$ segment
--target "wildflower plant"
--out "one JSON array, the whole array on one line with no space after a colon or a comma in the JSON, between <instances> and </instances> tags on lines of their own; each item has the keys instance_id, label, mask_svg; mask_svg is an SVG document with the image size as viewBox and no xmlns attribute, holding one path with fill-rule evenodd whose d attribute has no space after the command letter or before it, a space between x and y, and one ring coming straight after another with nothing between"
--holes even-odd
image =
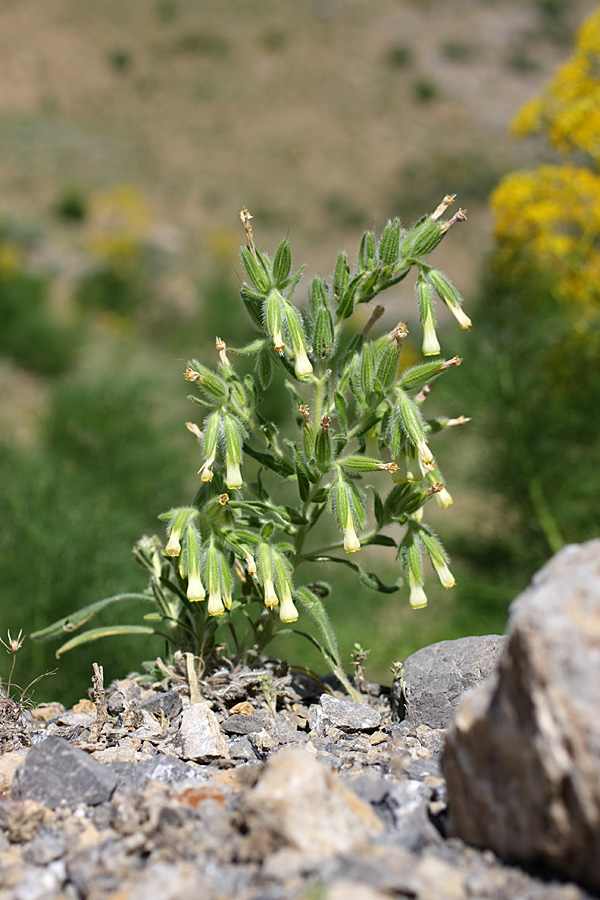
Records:
<instances>
[{"instance_id":1,"label":"wildflower plant","mask_svg":"<svg viewBox=\"0 0 600 900\"><path fill-rule=\"evenodd\" d=\"M306 613L318 624L320 639L299 631L319 646L332 668L347 684L324 601L331 588L324 582L302 579L308 563L349 566L370 589L388 593L407 585L412 608L426 606L424 557L428 557L446 589L455 584L441 541L423 519L424 506L432 499L444 508L453 503L430 446L438 431L467 422L463 417L426 419L422 410L434 380L461 363L460 358L442 359L435 324L434 302L441 299L464 329L472 324L463 311L461 297L448 278L425 260L453 225L467 218L462 210L446 220L442 218L455 197L447 196L433 213L406 230L398 218L388 222L378 240L371 231L362 236L356 269L351 269L345 253L339 254L331 280L316 277L310 282L305 309L295 303L302 270L293 273L289 240L282 240L272 258L256 246L249 211L240 213L247 241L240 251L247 277L241 288L241 299L258 335L249 343L234 350L216 338L216 366L191 359L184 378L195 389L190 398L202 413L199 421L186 423L198 446L199 486L193 502L162 513L166 537L143 537L134 548L136 560L150 572L150 586L142 595L121 594L98 602L32 636L47 640L78 628L107 606L137 597L155 605L144 625L98 628L70 638L57 654L99 637L121 633L161 633L172 650L185 650L204 657L218 650L217 626L228 625L238 658L257 658L271 639ZM402 345L409 331L403 322L380 334L376 327L384 311L374 300L414 272L426 361L406 369L402 365ZM398 579L390 586L360 565L359 551L370 544L389 547L399 559ZM262 415L261 401L276 379L283 380L291 402L291 429L283 430ZM360 304L371 304L368 322L358 332L352 315ZM254 358L254 375L240 374L240 358ZM321 524L328 517L334 522L336 537Z\"/></svg>"}]
</instances>

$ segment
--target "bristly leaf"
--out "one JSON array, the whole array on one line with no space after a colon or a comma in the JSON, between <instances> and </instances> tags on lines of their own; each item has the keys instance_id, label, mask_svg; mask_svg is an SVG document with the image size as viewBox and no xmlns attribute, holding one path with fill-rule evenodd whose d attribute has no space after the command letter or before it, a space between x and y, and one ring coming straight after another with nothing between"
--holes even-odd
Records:
<instances>
[{"instance_id":1,"label":"bristly leaf","mask_svg":"<svg viewBox=\"0 0 600 900\"><path fill-rule=\"evenodd\" d=\"M273 371L273 366L270 349L265 345L263 345L257 358L257 373L260 384L263 391L266 391L271 383Z\"/></svg>"},{"instance_id":2,"label":"bristly leaf","mask_svg":"<svg viewBox=\"0 0 600 900\"><path fill-rule=\"evenodd\" d=\"M337 414L340 425L343 432L347 432L348 428L347 413L347 407L346 400L342 393L337 390L334 395L334 400Z\"/></svg>"},{"instance_id":3,"label":"bristly leaf","mask_svg":"<svg viewBox=\"0 0 600 900\"><path fill-rule=\"evenodd\" d=\"M335 634L325 607L321 599L306 587L300 587L293 592L294 598L299 604L310 616L316 624L320 632L324 642L325 648L335 666L341 666L341 662Z\"/></svg>"},{"instance_id":4,"label":"bristly leaf","mask_svg":"<svg viewBox=\"0 0 600 900\"><path fill-rule=\"evenodd\" d=\"M273 279L277 287L281 289L288 278L291 270L291 251L288 239L284 239L279 245L275 254L272 267Z\"/></svg>"},{"instance_id":5,"label":"bristly leaf","mask_svg":"<svg viewBox=\"0 0 600 900\"><path fill-rule=\"evenodd\" d=\"M356 563L346 558L330 556L330 555L318 555L305 557L306 561L317 562L330 562L344 565L352 569L358 573L360 581L367 587L372 590L381 593L389 594L397 592L401 586L401 579L395 585L387 585L383 583L375 573L369 573L365 571Z\"/></svg>"},{"instance_id":6,"label":"bristly leaf","mask_svg":"<svg viewBox=\"0 0 600 900\"><path fill-rule=\"evenodd\" d=\"M58 658L70 650L105 637L110 637L122 635L162 635L168 641L169 637L151 626L135 625L116 625L112 626L101 627L84 632L68 641L57 650L55 656Z\"/></svg>"},{"instance_id":7,"label":"bristly leaf","mask_svg":"<svg viewBox=\"0 0 600 900\"><path fill-rule=\"evenodd\" d=\"M78 610L70 615L60 619L45 628L30 634L31 639L35 641L48 641L75 631L104 609L114 604L132 600L141 600L152 603L155 601L151 595L139 593L124 593L100 600Z\"/></svg>"}]
</instances>

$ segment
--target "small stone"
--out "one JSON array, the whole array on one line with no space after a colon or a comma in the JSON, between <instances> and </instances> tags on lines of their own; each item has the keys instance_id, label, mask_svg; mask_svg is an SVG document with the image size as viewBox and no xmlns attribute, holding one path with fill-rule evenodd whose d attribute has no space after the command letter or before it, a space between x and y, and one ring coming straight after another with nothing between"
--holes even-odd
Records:
<instances>
[{"instance_id":1,"label":"small stone","mask_svg":"<svg viewBox=\"0 0 600 900\"><path fill-rule=\"evenodd\" d=\"M94 716L96 711L94 703L90 699L85 698L78 701L72 708L73 713L77 714L82 713Z\"/></svg>"},{"instance_id":2,"label":"small stone","mask_svg":"<svg viewBox=\"0 0 600 900\"><path fill-rule=\"evenodd\" d=\"M66 712L63 704L56 702L51 702L49 703L39 703L31 712L32 718L36 721L47 723L52 719Z\"/></svg>"},{"instance_id":3,"label":"small stone","mask_svg":"<svg viewBox=\"0 0 600 900\"><path fill-rule=\"evenodd\" d=\"M260 711L255 713L237 714L231 715L223 721L221 726L224 731L229 734L245 735L256 732L262 731L268 718L268 714L264 711Z\"/></svg>"},{"instance_id":4,"label":"small stone","mask_svg":"<svg viewBox=\"0 0 600 900\"><path fill-rule=\"evenodd\" d=\"M62 806L74 806L78 804L99 804L109 799L116 786L117 780L115 775L83 751L73 746L63 739L56 737L49 737L29 750L24 761L15 774L12 787L13 798L24 800L28 799L35 800L52 809Z\"/></svg>"},{"instance_id":5,"label":"small stone","mask_svg":"<svg viewBox=\"0 0 600 900\"><path fill-rule=\"evenodd\" d=\"M388 735L381 731L377 731L369 736L369 742L372 746L376 746L385 742L388 740Z\"/></svg>"},{"instance_id":6,"label":"small stone","mask_svg":"<svg viewBox=\"0 0 600 900\"><path fill-rule=\"evenodd\" d=\"M285 748L274 755L267 763L257 785L243 798L242 811L248 830L247 853L263 858L269 853L286 845L302 852L313 861L324 860L336 854L350 851L361 843L383 831L383 825L371 808L346 787L339 777L301 750Z\"/></svg>"},{"instance_id":7,"label":"small stone","mask_svg":"<svg viewBox=\"0 0 600 900\"><path fill-rule=\"evenodd\" d=\"M231 759L243 761L256 761L257 756L249 736L244 736L239 738L230 740L228 742L229 751Z\"/></svg>"},{"instance_id":8,"label":"small stone","mask_svg":"<svg viewBox=\"0 0 600 900\"><path fill-rule=\"evenodd\" d=\"M254 708L251 703L247 701L243 701L234 705L230 710L230 715L238 714L239 715L251 715L255 712Z\"/></svg>"},{"instance_id":9,"label":"small stone","mask_svg":"<svg viewBox=\"0 0 600 900\"><path fill-rule=\"evenodd\" d=\"M8 794L16 771L19 765L24 761L27 751L24 749L20 750L15 750L6 752L0 756L0 800Z\"/></svg>"},{"instance_id":10,"label":"small stone","mask_svg":"<svg viewBox=\"0 0 600 900\"><path fill-rule=\"evenodd\" d=\"M221 731L219 722L207 703L197 703L183 710L179 734L182 751L182 758L190 760L202 760L212 758L222 758L229 759L229 749Z\"/></svg>"},{"instance_id":11,"label":"small stone","mask_svg":"<svg viewBox=\"0 0 600 900\"><path fill-rule=\"evenodd\" d=\"M36 835L44 820L44 809L42 805L33 799L26 799L21 802L17 801L0 801L0 827L7 835L10 842L19 844L29 841Z\"/></svg>"},{"instance_id":12,"label":"small stone","mask_svg":"<svg viewBox=\"0 0 600 900\"><path fill-rule=\"evenodd\" d=\"M325 693L321 697L318 705L310 706L308 714L308 723L311 728L321 734L325 733L328 727L332 727L347 731L376 730L381 723L381 714L369 705L349 700L335 698Z\"/></svg>"},{"instance_id":13,"label":"small stone","mask_svg":"<svg viewBox=\"0 0 600 900\"><path fill-rule=\"evenodd\" d=\"M171 719L178 715L182 709L182 701L179 692L173 690L157 693L141 702L137 708L158 717L162 714L166 718Z\"/></svg>"},{"instance_id":14,"label":"small stone","mask_svg":"<svg viewBox=\"0 0 600 900\"><path fill-rule=\"evenodd\" d=\"M53 861L62 857L65 853L67 848L64 834L53 831L48 831L39 835L30 842L24 851L23 858L27 861L39 866L43 866Z\"/></svg>"},{"instance_id":15,"label":"small stone","mask_svg":"<svg viewBox=\"0 0 600 900\"><path fill-rule=\"evenodd\" d=\"M141 762L117 762L109 763L108 767L118 777L120 786L125 783L135 788L143 788L150 779L166 784L172 785L191 780L205 780L205 775L196 768L184 762L180 759L162 754L157 755Z\"/></svg>"}]
</instances>

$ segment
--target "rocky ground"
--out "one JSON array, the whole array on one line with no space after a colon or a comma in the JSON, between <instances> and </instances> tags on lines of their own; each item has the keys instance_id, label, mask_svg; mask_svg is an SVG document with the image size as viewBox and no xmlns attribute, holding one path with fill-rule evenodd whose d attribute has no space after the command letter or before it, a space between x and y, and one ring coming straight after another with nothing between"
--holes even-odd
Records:
<instances>
[{"instance_id":1,"label":"rocky ground","mask_svg":"<svg viewBox=\"0 0 600 900\"><path fill-rule=\"evenodd\" d=\"M526 870L447 835L447 793L439 762L445 734L462 694L492 671L505 639L493 636L437 644L410 657L391 694L376 686L364 685L366 703L354 703L331 687L269 661L261 668L232 670L227 664L199 680L190 676L189 661L180 656L161 682L146 685L134 676L112 683L104 693L100 668L94 675L94 702L85 699L68 711L56 702L24 711L4 700L1 708L0 807L0 897L4 900L190 900L198 898L372 900L399 896L421 900L585 900L593 895L545 870Z\"/></svg>"}]
</instances>

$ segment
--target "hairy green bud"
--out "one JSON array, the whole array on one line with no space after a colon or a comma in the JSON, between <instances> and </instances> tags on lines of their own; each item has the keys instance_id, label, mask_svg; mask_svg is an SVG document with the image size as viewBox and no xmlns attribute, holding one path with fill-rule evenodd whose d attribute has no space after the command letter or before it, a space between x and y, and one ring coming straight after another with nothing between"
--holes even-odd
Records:
<instances>
[{"instance_id":1,"label":"hairy green bud","mask_svg":"<svg viewBox=\"0 0 600 900\"><path fill-rule=\"evenodd\" d=\"M279 245L275 254L272 267L273 279L276 286L280 288L284 285L289 276L291 268L291 250L288 238L284 239Z\"/></svg>"},{"instance_id":2,"label":"hairy green bud","mask_svg":"<svg viewBox=\"0 0 600 900\"><path fill-rule=\"evenodd\" d=\"M408 233L400 245L400 258L404 260L426 256L434 250L442 240L444 233L441 223L428 216L416 224Z\"/></svg>"}]
</instances>

